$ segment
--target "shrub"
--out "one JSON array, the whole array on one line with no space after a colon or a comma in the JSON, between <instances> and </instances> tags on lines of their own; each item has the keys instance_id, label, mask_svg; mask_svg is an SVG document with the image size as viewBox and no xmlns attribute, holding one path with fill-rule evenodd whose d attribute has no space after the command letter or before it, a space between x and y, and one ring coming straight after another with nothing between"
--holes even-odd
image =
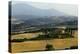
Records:
<instances>
[{"instance_id":1,"label":"shrub","mask_svg":"<svg viewBox=\"0 0 80 54\"><path fill-rule=\"evenodd\" d=\"M70 49L78 49L78 46L71 46Z\"/></svg>"},{"instance_id":2,"label":"shrub","mask_svg":"<svg viewBox=\"0 0 80 54\"><path fill-rule=\"evenodd\" d=\"M55 50L52 45L48 44L46 46L46 51L53 50Z\"/></svg>"}]
</instances>

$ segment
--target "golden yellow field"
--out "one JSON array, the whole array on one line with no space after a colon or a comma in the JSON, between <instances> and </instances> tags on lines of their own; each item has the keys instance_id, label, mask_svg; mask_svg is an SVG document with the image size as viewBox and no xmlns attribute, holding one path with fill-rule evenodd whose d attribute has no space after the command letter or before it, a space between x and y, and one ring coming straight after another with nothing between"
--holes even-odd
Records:
<instances>
[{"instance_id":1,"label":"golden yellow field","mask_svg":"<svg viewBox=\"0 0 80 54\"><path fill-rule=\"evenodd\" d=\"M40 40L32 41L18 42L11 42L11 49L13 53L16 52L23 52L32 51L45 50L47 48L45 48L47 44L47 43L53 45L53 46L56 50L59 49L57 50L61 49L70 48L72 46L78 46L78 41L77 34L78 36L77 32L73 35L75 35L75 38L71 38L61 39L56 39L48 40L46 43L46 40ZM40 33L28 33L26 34L22 34L14 35L13 34L12 39L19 38L26 38L24 37L28 38L37 37L34 35L42 34ZM22 35L23 35L23 36L22 37Z\"/></svg>"},{"instance_id":2,"label":"golden yellow field","mask_svg":"<svg viewBox=\"0 0 80 54\"><path fill-rule=\"evenodd\" d=\"M28 41L17 43L11 43L12 47L11 50L12 48L12 52L22 52L27 51L25 52L30 51L41 50L45 50L45 47L47 43L51 44L52 44L55 49L63 49L68 48L72 46L77 46L78 45L78 41L77 38L70 38L68 39L56 39L50 40L47 42L45 40L33 41Z\"/></svg>"},{"instance_id":3,"label":"golden yellow field","mask_svg":"<svg viewBox=\"0 0 80 54\"><path fill-rule=\"evenodd\" d=\"M14 39L19 39L28 38L28 39L36 37L40 34L42 34L42 32L38 32L36 33L26 33L22 34L12 35L11 40Z\"/></svg>"}]
</instances>

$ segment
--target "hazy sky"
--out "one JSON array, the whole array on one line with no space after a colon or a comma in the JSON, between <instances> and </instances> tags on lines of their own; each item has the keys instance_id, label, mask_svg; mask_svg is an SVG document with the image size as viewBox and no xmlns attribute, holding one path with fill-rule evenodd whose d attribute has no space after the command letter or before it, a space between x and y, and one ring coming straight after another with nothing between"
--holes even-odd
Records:
<instances>
[{"instance_id":1,"label":"hazy sky","mask_svg":"<svg viewBox=\"0 0 80 54\"><path fill-rule=\"evenodd\" d=\"M65 4L59 4L49 3L45 3L33 2L21 2L23 1L19 2L21 1L15 1L17 2L12 2L12 4L23 3L28 4L34 7L42 9L55 9L61 12L63 12L70 15L77 16L78 14L78 9L77 5Z\"/></svg>"}]
</instances>

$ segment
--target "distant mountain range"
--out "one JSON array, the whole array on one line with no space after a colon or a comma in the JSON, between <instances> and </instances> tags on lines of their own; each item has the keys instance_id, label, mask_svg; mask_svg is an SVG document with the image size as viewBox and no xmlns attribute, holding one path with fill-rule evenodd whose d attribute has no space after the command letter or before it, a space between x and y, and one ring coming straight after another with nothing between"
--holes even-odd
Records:
<instances>
[{"instance_id":1,"label":"distant mountain range","mask_svg":"<svg viewBox=\"0 0 80 54\"><path fill-rule=\"evenodd\" d=\"M30 15L42 17L43 16L58 16L69 15L67 14L66 14L57 10L53 9L40 9L27 4L20 3L18 4L13 4L12 7L12 16L21 15Z\"/></svg>"},{"instance_id":2,"label":"distant mountain range","mask_svg":"<svg viewBox=\"0 0 80 54\"><path fill-rule=\"evenodd\" d=\"M45 27L52 27L58 25L56 26L61 25L76 25L77 27L78 17L76 16L71 16L67 14L54 9L42 9L36 8L27 4L23 4L19 3L21 4L16 4L12 5L12 12L11 25L11 30L14 31L20 30L18 31L23 30L27 29L25 28L34 27L38 27L36 28Z\"/></svg>"}]
</instances>

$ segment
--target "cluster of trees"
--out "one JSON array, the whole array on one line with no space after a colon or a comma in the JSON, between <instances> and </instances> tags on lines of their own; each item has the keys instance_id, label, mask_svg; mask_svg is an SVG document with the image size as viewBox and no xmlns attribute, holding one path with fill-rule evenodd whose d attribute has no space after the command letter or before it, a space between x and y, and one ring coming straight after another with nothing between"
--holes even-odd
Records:
<instances>
[{"instance_id":1,"label":"cluster of trees","mask_svg":"<svg viewBox=\"0 0 80 54\"><path fill-rule=\"evenodd\" d=\"M21 42L25 41L38 40L46 40L59 38L59 36L60 34L54 34L48 33L50 34L38 35L37 37L28 39L26 38L20 39L16 39L10 40L13 42ZM61 34L61 36L60 38L71 38L70 34Z\"/></svg>"},{"instance_id":2,"label":"cluster of trees","mask_svg":"<svg viewBox=\"0 0 80 54\"><path fill-rule=\"evenodd\" d=\"M72 35L68 32L66 33L67 32L63 33L60 33L62 32L57 29L57 30L56 32L54 28L54 32L53 29L48 29L47 27L46 29L43 29L39 30L43 32L44 33L40 35L40 33L37 37L29 39L25 38L21 39L13 39L12 42L21 42L25 41L38 40L47 40L51 39L62 38L60 39L65 38L70 38L74 36L70 36Z\"/></svg>"},{"instance_id":3,"label":"cluster of trees","mask_svg":"<svg viewBox=\"0 0 80 54\"><path fill-rule=\"evenodd\" d=\"M26 38L22 39L14 39L10 41L12 42L23 42L29 40Z\"/></svg>"}]
</instances>

